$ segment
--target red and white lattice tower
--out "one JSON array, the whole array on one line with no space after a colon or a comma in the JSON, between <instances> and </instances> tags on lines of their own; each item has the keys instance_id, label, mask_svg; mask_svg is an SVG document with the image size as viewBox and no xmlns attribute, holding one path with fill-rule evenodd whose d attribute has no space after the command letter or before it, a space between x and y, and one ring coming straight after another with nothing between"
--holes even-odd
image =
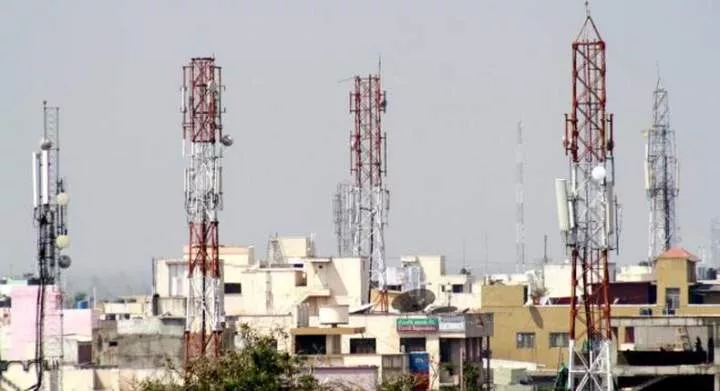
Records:
<instances>
[{"instance_id":1,"label":"red and white lattice tower","mask_svg":"<svg viewBox=\"0 0 720 391\"><path fill-rule=\"evenodd\" d=\"M232 145L232 139L222 133L222 115L221 94L223 90L220 67L216 66L214 58L193 58L189 64L183 67L182 107L183 117L183 151L186 159L185 178L185 203L189 233L188 260L188 286L185 335L185 353L186 363L201 356L217 357L221 352L224 321L224 311L222 291L222 278L219 259L218 213L223 208L222 175L222 147Z\"/></svg>"},{"instance_id":2,"label":"red and white lattice tower","mask_svg":"<svg viewBox=\"0 0 720 391\"><path fill-rule=\"evenodd\" d=\"M368 262L370 288L376 288L379 293L377 304L381 312L386 312L388 308L385 269L384 229L386 225L389 208L389 192L386 186L386 135L382 128L382 118L386 108L386 93L381 89L380 74L363 77L358 76L354 78L354 87L350 94L350 112L354 120L354 128L351 132L350 139L352 190L352 199L354 203L354 213L352 213L353 255L364 258ZM368 302L371 297L368 289Z\"/></svg>"},{"instance_id":3,"label":"red and white lattice tower","mask_svg":"<svg viewBox=\"0 0 720 391\"><path fill-rule=\"evenodd\" d=\"M566 128L563 142L566 154L569 158L570 180L557 180L558 215L571 263L571 305L569 331L569 361L568 390L614 390L614 384L611 371L611 306L608 293L609 280L608 263L610 251L617 249L618 235L615 225L618 207L613 192L614 179L612 115L606 112L606 66L605 45L588 10L582 30L572 45L573 76L572 99L572 111L566 115Z\"/></svg>"}]
</instances>

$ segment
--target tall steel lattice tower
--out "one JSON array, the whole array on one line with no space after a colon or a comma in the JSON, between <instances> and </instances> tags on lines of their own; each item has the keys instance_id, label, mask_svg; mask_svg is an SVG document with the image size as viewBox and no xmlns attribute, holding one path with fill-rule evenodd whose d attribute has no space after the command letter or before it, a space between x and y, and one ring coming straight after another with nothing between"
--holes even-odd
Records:
<instances>
[{"instance_id":1,"label":"tall steel lattice tower","mask_svg":"<svg viewBox=\"0 0 720 391\"><path fill-rule=\"evenodd\" d=\"M182 105L183 119L183 149L186 160L185 179L185 203L189 234L188 259L188 287L185 338L185 352L186 364L201 356L218 357L221 351L224 322L224 311L222 289L222 278L219 261L218 213L223 207L222 174L222 154L224 147L232 145L232 138L222 132L222 117L223 111L221 98L223 89L220 67L216 66L214 58L194 58L183 69Z\"/></svg>"},{"instance_id":2,"label":"tall steel lattice tower","mask_svg":"<svg viewBox=\"0 0 720 391\"><path fill-rule=\"evenodd\" d=\"M48 389L53 391L62 389L63 336L62 301L62 270L69 268L71 261L70 257L61 252L69 245L67 225L67 211L69 198L65 190L65 181L60 175L59 107L48 107L47 102L43 102L43 127L40 151L33 152L33 195L34 219L37 230L37 258L39 285L37 295L35 341L36 383L33 389L42 390L45 368L49 371Z\"/></svg>"},{"instance_id":3,"label":"tall steel lattice tower","mask_svg":"<svg viewBox=\"0 0 720 391\"><path fill-rule=\"evenodd\" d=\"M386 93L381 89L380 74L363 77L358 76L354 78L354 87L350 94L349 110L354 120L354 126L350 136L351 165L350 170L353 181L350 199L354 202L354 210L352 214L353 255L366 259L369 265L370 287L376 287L379 293L378 305L381 312L388 310L385 269L384 228L386 227L389 208L389 192L386 187L387 161L386 134L382 127L382 117L386 110ZM368 289L368 303L372 293Z\"/></svg>"},{"instance_id":4,"label":"tall steel lattice tower","mask_svg":"<svg viewBox=\"0 0 720 391\"><path fill-rule=\"evenodd\" d=\"M519 121L517 128L516 173L516 272L524 271L525 265L526 250L525 233L524 202L524 159L523 136L523 123Z\"/></svg>"},{"instance_id":5,"label":"tall steel lattice tower","mask_svg":"<svg viewBox=\"0 0 720 391\"><path fill-rule=\"evenodd\" d=\"M559 221L571 262L571 309L569 329L569 348L568 389L577 390L614 390L614 384L611 371L611 308L608 295L609 276L608 271L609 251L617 249L618 237L614 224L617 217L617 203L613 193L614 176L612 115L606 112L606 70L605 45L587 9L585 22L580 33L572 45L572 111L566 115L565 137L563 141L565 152L569 158L570 180L556 180L556 189ZM586 338L580 343L583 331Z\"/></svg>"},{"instance_id":6,"label":"tall steel lattice tower","mask_svg":"<svg viewBox=\"0 0 720 391\"><path fill-rule=\"evenodd\" d=\"M676 149L674 131L670 126L668 92L663 86L659 76L653 94L652 127L645 133L647 138L646 149L645 174L645 185L650 212L648 257L650 262L679 242L676 209L676 201L679 193L678 172L678 160L676 154Z\"/></svg>"}]
</instances>

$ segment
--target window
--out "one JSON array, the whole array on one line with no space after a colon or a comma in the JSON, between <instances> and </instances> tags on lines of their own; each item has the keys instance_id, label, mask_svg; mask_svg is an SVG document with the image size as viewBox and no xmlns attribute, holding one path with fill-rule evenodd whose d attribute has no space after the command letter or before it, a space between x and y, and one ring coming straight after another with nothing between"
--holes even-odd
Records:
<instances>
[{"instance_id":1,"label":"window","mask_svg":"<svg viewBox=\"0 0 720 391\"><path fill-rule=\"evenodd\" d=\"M463 293L464 289L464 285L462 284L453 284L452 287L452 292L455 293Z\"/></svg>"},{"instance_id":2,"label":"window","mask_svg":"<svg viewBox=\"0 0 720 391\"><path fill-rule=\"evenodd\" d=\"M376 353L376 342L375 338L350 338L350 354L372 354Z\"/></svg>"},{"instance_id":3,"label":"window","mask_svg":"<svg viewBox=\"0 0 720 391\"><path fill-rule=\"evenodd\" d=\"M304 272L296 272L295 275L295 286L307 286L307 274Z\"/></svg>"},{"instance_id":4,"label":"window","mask_svg":"<svg viewBox=\"0 0 720 391\"><path fill-rule=\"evenodd\" d=\"M634 331L634 327L625 327L625 335L624 342L627 343L634 343L635 341Z\"/></svg>"},{"instance_id":5,"label":"window","mask_svg":"<svg viewBox=\"0 0 720 391\"><path fill-rule=\"evenodd\" d=\"M680 307L680 288L665 288L665 299L666 307L670 312Z\"/></svg>"},{"instance_id":6,"label":"window","mask_svg":"<svg viewBox=\"0 0 720 391\"><path fill-rule=\"evenodd\" d=\"M321 355L327 354L327 343L325 335L295 335L295 353L298 354Z\"/></svg>"},{"instance_id":7,"label":"window","mask_svg":"<svg viewBox=\"0 0 720 391\"><path fill-rule=\"evenodd\" d=\"M400 339L400 352L406 353L413 352L426 352L426 338L422 337L404 337Z\"/></svg>"},{"instance_id":8,"label":"window","mask_svg":"<svg viewBox=\"0 0 720 391\"><path fill-rule=\"evenodd\" d=\"M521 332L517 333L516 344L517 349L527 348L535 348L535 333Z\"/></svg>"},{"instance_id":9,"label":"window","mask_svg":"<svg viewBox=\"0 0 720 391\"><path fill-rule=\"evenodd\" d=\"M569 343L569 334L566 332L551 332L549 335L549 342L550 348L561 348L568 347Z\"/></svg>"},{"instance_id":10,"label":"window","mask_svg":"<svg viewBox=\"0 0 720 391\"><path fill-rule=\"evenodd\" d=\"M224 293L227 294L241 294L242 292L242 288L241 283L225 283L224 286Z\"/></svg>"}]
</instances>

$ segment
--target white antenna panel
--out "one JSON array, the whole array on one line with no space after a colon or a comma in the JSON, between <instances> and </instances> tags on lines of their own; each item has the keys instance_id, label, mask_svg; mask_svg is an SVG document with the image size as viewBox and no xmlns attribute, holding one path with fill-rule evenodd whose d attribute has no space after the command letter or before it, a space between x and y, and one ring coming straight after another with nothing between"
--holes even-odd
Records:
<instances>
[{"instance_id":1,"label":"white antenna panel","mask_svg":"<svg viewBox=\"0 0 720 391\"><path fill-rule=\"evenodd\" d=\"M555 184L557 214L559 227L561 232L568 232L570 228L570 215L568 199L567 194L567 179L556 179Z\"/></svg>"}]
</instances>

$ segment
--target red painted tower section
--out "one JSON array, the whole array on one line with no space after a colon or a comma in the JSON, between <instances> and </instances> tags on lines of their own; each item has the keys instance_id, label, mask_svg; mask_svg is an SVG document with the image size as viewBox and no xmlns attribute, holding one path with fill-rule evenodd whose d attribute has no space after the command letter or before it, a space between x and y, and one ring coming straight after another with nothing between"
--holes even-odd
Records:
<instances>
[{"instance_id":1,"label":"red painted tower section","mask_svg":"<svg viewBox=\"0 0 720 391\"><path fill-rule=\"evenodd\" d=\"M611 349L612 342L611 321L611 304L609 300L609 255L611 250L617 250L618 234L615 225L618 208L614 193L614 147L612 114L607 113L606 74L606 45L588 11L580 33L572 44L572 110L566 117L566 127L563 141L565 153L569 159L570 177L569 182L560 180L558 188L558 202L560 225L564 234L571 265L571 304L569 324L569 365L568 388L575 390L612 390L615 384L612 378Z\"/></svg>"},{"instance_id":2,"label":"red painted tower section","mask_svg":"<svg viewBox=\"0 0 720 391\"><path fill-rule=\"evenodd\" d=\"M582 303L578 303L578 295L572 295L571 302L570 339L577 337L576 323L581 322L588 336L599 336L611 339L610 322L611 313L608 292L608 246L603 246L602 226L606 216L596 213L589 201L600 192L599 186L593 186L592 170L599 166L603 166L612 159L613 146L612 117L606 110L606 66L605 45L592 19L588 14L582 30L572 45L573 71L572 110L566 117L565 148L566 154L569 158L571 168L577 168L577 190L584 193L584 205L578 205L587 212L580 215L576 222L581 231L571 250L573 277L571 283L576 292L581 292Z\"/></svg>"}]
</instances>

